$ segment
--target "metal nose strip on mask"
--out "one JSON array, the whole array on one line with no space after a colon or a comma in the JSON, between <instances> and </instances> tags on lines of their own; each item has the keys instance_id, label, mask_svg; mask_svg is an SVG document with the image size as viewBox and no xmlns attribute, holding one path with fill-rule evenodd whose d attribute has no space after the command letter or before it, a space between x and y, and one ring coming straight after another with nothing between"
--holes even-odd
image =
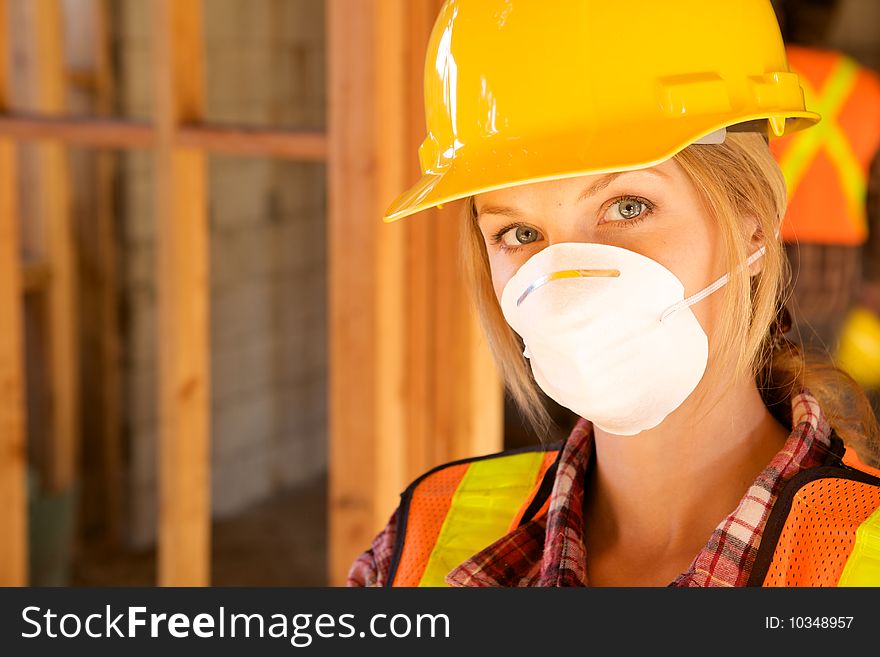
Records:
<instances>
[{"instance_id":1,"label":"metal nose strip on mask","mask_svg":"<svg viewBox=\"0 0 880 657\"><path fill-rule=\"evenodd\" d=\"M620 276L620 270L595 270L582 269L578 270L564 270L545 275L532 282L517 300L517 306L520 306L528 296L539 288L554 280L570 278L591 278L595 277L616 278Z\"/></svg>"}]
</instances>

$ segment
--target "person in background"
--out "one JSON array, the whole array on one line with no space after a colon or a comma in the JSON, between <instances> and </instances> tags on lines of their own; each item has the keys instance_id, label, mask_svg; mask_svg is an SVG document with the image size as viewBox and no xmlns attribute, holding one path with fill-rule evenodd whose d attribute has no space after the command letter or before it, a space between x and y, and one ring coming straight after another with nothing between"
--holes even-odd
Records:
<instances>
[{"instance_id":1,"label":"person in background","mask_svg":"<svg viewBox=\"0 0 880 657\"><path fill-rule=\"evenodd\" d=\"M820 128L774 141L771 147L786 178L790 202L781 232L792 269L791 309L794 325L794 339L807 348L820 348L834 355L846 318L854 306L863 306L875 314L880 313L880 202L876 201L880 173L880 77L845 54L823 47L841 4L836 0L773 0L787 49L790 68L802 78L808 105L824 116Z\"/></svg>"}]
</instances>

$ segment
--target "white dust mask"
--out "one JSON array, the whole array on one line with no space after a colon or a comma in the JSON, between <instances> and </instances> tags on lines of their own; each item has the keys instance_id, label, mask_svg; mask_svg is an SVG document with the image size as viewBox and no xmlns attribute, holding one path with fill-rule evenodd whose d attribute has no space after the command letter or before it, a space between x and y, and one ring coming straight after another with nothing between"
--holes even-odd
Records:
<instances>
[{"instance_id":1,"label":"white dust mask","mask_svg":"<svg viewBox=\"0 0 880 657\"><path fill-rule=\"evenodd\" d=\"M724 286L730 278L727 274L696 294L684 298L684 285L672 272L654 260L625 249L602 244L573 242L550 245L527 260L507 283L502 293L501 308L508 323L523 339L536 382L549 397L605 431L619 435L633 435L658 425L692 393L705 373L708 357L708 339L690 307ZM764 246L748 258L749 265L764 254Z\"/></svg>"}]
</instances>

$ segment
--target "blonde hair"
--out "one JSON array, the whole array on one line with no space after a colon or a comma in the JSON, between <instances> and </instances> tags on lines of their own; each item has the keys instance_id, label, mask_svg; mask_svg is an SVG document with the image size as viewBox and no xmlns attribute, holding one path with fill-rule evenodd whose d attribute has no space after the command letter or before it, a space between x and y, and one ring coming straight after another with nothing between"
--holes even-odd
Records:
<instances>
[{"instance_id":1,"label":"blonde hair","mask_svg":"<svg viewBox=\"0 0 880 657\"><path fill-rule=\"evenodd\" d=\"M749 373L755 380L766 404L782 422L791 423L790 398L805 386L817 400L832 428L869 466L880 463L880 429L869 402L858 384L824 355L791 346L775 347L771 330L789 285L790 271L784 248L776 236L788 202L783 175L771 154L764 136L753 132L730 132L724 144L689 146L674 157L696 187L710 216L717 221L722 235L730 279L724 290L723 308L712 339L715 359L710 376L720 377L726 372ZM476 221L476 204L472 196L464 206L462 238L462 268L495 362L508 391L523 416L541 439L551 433L554 425L522 352L522 342L504 319L493 286L485 243ZM760 272L752 277L745 263L750 253L751 236L744 229L742 217L755 217L758 233L766 247Z\"/></svg>"}]
</instances>

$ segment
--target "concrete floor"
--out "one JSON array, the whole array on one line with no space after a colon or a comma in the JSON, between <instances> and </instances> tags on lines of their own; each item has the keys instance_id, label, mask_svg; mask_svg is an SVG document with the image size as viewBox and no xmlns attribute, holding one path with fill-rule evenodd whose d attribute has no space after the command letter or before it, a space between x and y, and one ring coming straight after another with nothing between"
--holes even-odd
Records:
<instances>
[{"instance_id":1,"label":"concrete floor","mask_svg":"<svg viewBox=\"0 0 880 657\"><path fill-rule=\"evenodd\" d=\"M322 477L304 486L288 490L253 507L239 516L214 523L212 539L212 586L292 586L305 587L326 585L326 478ZM155 550L135 552L90 545L80 547L74 558L71 580L73 586L154 586L156 581Z\"/></svg>"}]
</instances>

